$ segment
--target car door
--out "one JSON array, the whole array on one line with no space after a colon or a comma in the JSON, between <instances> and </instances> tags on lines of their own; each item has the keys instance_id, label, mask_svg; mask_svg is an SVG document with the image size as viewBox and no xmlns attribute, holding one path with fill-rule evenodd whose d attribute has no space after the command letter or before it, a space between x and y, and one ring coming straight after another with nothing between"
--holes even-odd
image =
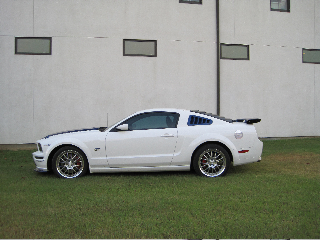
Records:
<instances>
[{"instance_id":1,"label":"car door","mask_svg":"<svg viewBox=\"0 0 320 240\"><path fill-rule=\"evenodd\" d=\"M179 114L167 112L150 112L136 115L120 124L128 124L128 130L123 131L117 129L118 126L111 130L108 134L106 140L106 150L108 163L109 167L148 167L167 166L171 164L177 140L177 125Z\"/></svg>"}]
</instances>

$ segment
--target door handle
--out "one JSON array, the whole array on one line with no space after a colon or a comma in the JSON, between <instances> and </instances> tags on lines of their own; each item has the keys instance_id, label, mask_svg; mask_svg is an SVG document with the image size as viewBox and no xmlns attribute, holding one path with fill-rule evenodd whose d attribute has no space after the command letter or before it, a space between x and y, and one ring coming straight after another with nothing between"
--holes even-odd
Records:
<instances>
[{"instance_id":1,"label":"door handle","mask_svg":"<svg viewBox=\"0 0 320 240\"><path fill-rule=\"evenodd\" d=\"M175 135L171 134L166 133L166 134L160 136L163 137L175 137L173 136Z\"/></svg>"}]
</instances>

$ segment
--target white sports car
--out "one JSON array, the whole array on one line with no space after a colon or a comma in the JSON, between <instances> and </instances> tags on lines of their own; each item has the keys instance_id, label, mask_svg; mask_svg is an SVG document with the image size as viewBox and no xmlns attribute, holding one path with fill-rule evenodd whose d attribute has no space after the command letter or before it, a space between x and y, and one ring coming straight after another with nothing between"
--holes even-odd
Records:
<instances>
[{"instance_id":1,"label":"white sports car","mask_svg":"<svg viewBox=\"0 0 320 240\"><path fill-rule=\"evenodd\" d=\"M99 128L78 130L54 134L37 141L38 150L32 154L38 172L44 172L52 170L57 176L64 178L73 178L82 176L88 172L93 173L160 171L187 171L192 169L201 176L214 177L225 175L232 162L234 166L238 165L260 161L263 147L263 143L259 140L253 123L258 123L261 119L242 119L232 120L205 112L174 109L153 109L138 112L122 120L109 128L103 127Z\"/></svg>"}]
</instances>

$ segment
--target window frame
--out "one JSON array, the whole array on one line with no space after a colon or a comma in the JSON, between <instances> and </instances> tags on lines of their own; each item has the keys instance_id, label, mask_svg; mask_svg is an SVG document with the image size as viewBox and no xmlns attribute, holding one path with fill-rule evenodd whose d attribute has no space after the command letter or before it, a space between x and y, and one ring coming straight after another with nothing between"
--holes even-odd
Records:
<instances>
[{"instance_id":1,"label":"window frame","mask_svg":"<svg viewBox=\"0 0 320 240\"><path fill-rule=\"evenodd\" d=\"M202 0L197 1L195 0L187 1L189 0L179 0L179 4L180 3L195 4L202 5Z\"/></svg>"},{"instance_id":2,"label":"window frame","mask_svg":"<svg viewBox=\"0 0 320 240\"><path fill-rule=\"evenodd\" d=\"M180 114L176 112L157 111L153 112L146 112L135 115L123 121L113 128L110 132L118 132L117 127L124 124L128 124L129 126L127 127L129 127L128 131L154 130L172 128L177 128L180 116ZM137 121L139 121L148 117L152 116L154 115L162 115L167 117L169 116L173 116L174 118L174 125L173 127L167 126L169 127L146 128L136 129L132 129L131 124Z\"/></svg>"},{"instance_id":3,"label":"window frame","mask_svg":"<svg viewBox=\"0 0 320 240\"><path fill-rule=\"evenodd\" d=\"M233 44L221 43L220 46L220 59L235 60L250 60L250 49L249 45L243 44ZM222 47L225 46L237 46L246 47L247 49L247 57L245 58L235 58L223 57L222 54L223 54Z\"/></svg>"},{"instance_id":4,"label":"window frame","mask_svg":"<svg viewBox=\"0 0 320 240\"><path fill-rule=\"evenodd\" d=\"M318 52L319 52L320 55L320 49L312 49L302 48L302 63L318 64L320 64L320 60L319 62L316 62L304 61L304 53L305 55L304 51L313 52L313 51Z\"/></svg>"},{"instance_id":5,"label":"window frame","mask_svg":"<svg viewBox=\"0 0 320 240\"><path fill-rule=\"evenodd\" d=\"M15 54L18 55L52 55L52 37L15 37ZM18 52L18 41L21 39L39 39L48 40L50 41L49 52L43 53L24 52Z\"/></svg>"},{"instance_id":6,"label":"window frame","mask_svg":"<svg viewBox=\"0 0 320 240\"><path fill-rule=\"evenodd\" d=\"M137 57L135 56L144 57L157 57L157 40L149 40L133 39L123 39L123 56L132 56ZM139 54L130 54L126 53L125 49L125 45L126 41L135 42L154 42L154 53L153 55Z\"/></svg>"},{"instance_id":7,"label":"window frame","mask_svg":"<svg viewBox=\"0 0 320 240\"><path fill-rule=\"evenodd\" d=\"M274 9L271 7L272 5L272 0L270 0L270 7L270 11L285 12L291 13L290 12L290 0L286 0L287 2L287 9L286 10L280 9Z\"/></svg>"}]
</instances>

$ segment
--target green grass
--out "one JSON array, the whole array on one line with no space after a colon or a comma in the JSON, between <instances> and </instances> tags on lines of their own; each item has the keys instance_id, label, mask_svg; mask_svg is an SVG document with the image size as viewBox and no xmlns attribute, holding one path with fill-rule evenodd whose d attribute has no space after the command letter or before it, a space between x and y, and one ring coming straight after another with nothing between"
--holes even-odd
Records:
<instances>
[{"instance_id":1,"label":"green grass","mask_svg":"<svg viewBox=\"0 0 320 240\"><path fill-rule=\"evenodd\" d=\"M307 138L303 139L277 140L264 140L264 153L262 162L232 167L226 177L210 179L197 176L189 172L106 174L91 174L82 178L70 180L60 179L49 173L37 173L33 171L34 167L30 151L0 151L1 174L0 199L0 238L177 238L181 239L194 238L320 238L320 138Z\"/></svg>"}]
</instances>

